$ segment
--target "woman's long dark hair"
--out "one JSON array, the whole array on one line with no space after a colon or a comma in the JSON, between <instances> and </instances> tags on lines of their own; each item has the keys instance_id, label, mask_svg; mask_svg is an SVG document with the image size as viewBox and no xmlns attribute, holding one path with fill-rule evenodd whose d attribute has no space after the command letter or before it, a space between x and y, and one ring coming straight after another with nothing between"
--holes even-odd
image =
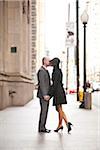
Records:
<instances>
[{"instance_id":1,"label":"woman's long dark hair","mask_svg":"<svg viewBox=\"0 0 100 150\"><path fill-rule=\"evenodd\" d=\"M50 60L51 65L55 68L53 69L55 69L59 68L60 60L59 58L52 58L54 59Z\"/></svg>"}]
</instances>

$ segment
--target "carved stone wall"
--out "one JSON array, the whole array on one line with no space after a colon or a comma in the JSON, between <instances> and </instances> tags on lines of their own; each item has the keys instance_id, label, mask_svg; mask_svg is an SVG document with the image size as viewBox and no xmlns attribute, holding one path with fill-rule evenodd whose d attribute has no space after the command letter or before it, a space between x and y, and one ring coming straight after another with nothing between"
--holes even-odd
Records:
<instances>
[{"instance_id":1,"label":"carved stone wall","mask_svg":"<svg viewBox=\"0 0 100 150\"><path fill-rule=\"evenodd\" d=\"M0 1L0 109L6 108L8 106L19 105L23 105L25 104L33 98L33 90L32 71L32 60L31 41L31 36L30 38L31 32L30 14L31 2L28 0L23 0L21 1Z\"/></svg>"}]
</instances>

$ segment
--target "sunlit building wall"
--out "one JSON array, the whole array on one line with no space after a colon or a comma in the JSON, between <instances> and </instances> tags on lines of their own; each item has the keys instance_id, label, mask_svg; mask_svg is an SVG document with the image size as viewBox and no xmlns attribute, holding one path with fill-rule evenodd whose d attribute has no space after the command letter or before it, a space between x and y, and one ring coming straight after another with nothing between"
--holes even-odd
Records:
<instances>
[{"instance_id":1,"label":"sunlit building wall","mask_svg":"<svg viewBox=\"0 0 100 150\"><path fill-rule=\"evenodd\" d=\"M100 23L100 1L98 0L79 0L79 62L80 80L80 85L83 85L83 56L84 36L83 25L80 18L84 10L86 9L89 16L89 20L87 24L86 31L86 62L87 72L86 70L87 76L87 80L94 81L100 81L100 46L99 42L100 36L100 27L99 29ZM75 17L76 9L76 1L72 0L66 2L70 3L70 21L74 21L74 25L76 26L76 15ZM74 68L72 73L72 69L73 67L72 63L73 55L71 58L71 53L72 55L73 51L70 51L69 56L70 54L69 61L69 68L70 68L68 72L69 76L68 80L69 82L69 86L70 88L70 84L73 80L72 74L74 74L74 76L76 76L76 72ZM75 33L76 36L76 31L74 31Z\"/></svg>"},{"instance_id":2,"label":"sunlit building wall","mask_svg":"<svg viewBox=\"0 0 100 150\"><path fill-rule=\"evenodd\" d=\"M45 55L44 54L44 4L45 6L44 0L31 0L32 7L31 8L31 29L32 33L31 40L32 44L31 42L32 50L32 75L34 84L37 84L37 71L41 65L42 63L42 59Z\"/></svg>"},{"instance_id":3,"label":"sunlit building wall","mask_svg":"<svg viewBox=\"0 0 100 150\"><path fill-rule=\"evenodd\" d=\"M79 9L80 17L84 10L85 9L87 9L87 12L89 16L89 20L87 24L86 33L86 56L87 76L87 80L93 81L97 81L100 80L100 46L99 42L100 36L100 5L100 1L98 0L91 0L87 1L88 0L84 1L79 1L79 5L80 5ZM83 68L82 70L83 64L83 41L83 26L80 19L80 22L80 53L80 68L81 68L80 72L80 76L81 82L83 79Z\"/></svg>"},{"instance_id":4,"label":"sunlit building wall","mask_svg":"<svg viewBox=\"0 0 100 150\"><path fill-rule=\"evenodd\" d=\"M30 8L31 12L30 10L31 14L30 12L31 17L30 15L31 21L30 19L31 27L30 26L31 34L31 45L30 43L32 54L31 56L32 60L32 78L34 83L35 83L35 79L36 69L36 63L37 49L36 40L37 42L37 1L35 0L31 0L31 10Z\"/></svg>"},{"instance_id":5,"label":"sunlit building wall","mask_svg":"<svg viewBox=\"0 0 100 150\"><path fill-rule=\"evenodd\" d=\"M41 65L42 61L41 61L45 54L44 51L44 7L45 5L44 0L37 0L37 43L36 47L37 51L36 64L36 72L38 70Z\"/></svg>"},{"instance_id":6,"label":"sunlit building wall","mask_svg":"<svg viewBox=\"0 0 100 150\"><path fill-rule=\"evenodd\" d=\"M87 55L89 62L87 60L87 76L90 72L94 72L92 73L94 76L92 80L93 81L99 81L100 83L100 1L98 0L92 0L91 2L90 0L89 14L89 18L90 20L88 25L89 27L88 29L89 31L87 39L89 42L87 46L87 50L88 48L90 52L87 52ZM89 75L88 78L90 79ZM88 69L89 67L89 71Z\"/></svg>"},{"instance_id":7,"label":"sunlit building wall","mask_svg":"<svg viewBox=\"0 0 100 150\"><path fill-rule=\"evenodd\" d=\"M31 4L29 0L19 1L5 1L1 0L0 3L0 54L0 109L7 108L5 107L12 106L21 106L25 104L30 101L33 97L33 91L32 72L32 62L31 55L32 55L30 39L31 32L30 15L30 8Z\"/></svg>"}]
</instances>

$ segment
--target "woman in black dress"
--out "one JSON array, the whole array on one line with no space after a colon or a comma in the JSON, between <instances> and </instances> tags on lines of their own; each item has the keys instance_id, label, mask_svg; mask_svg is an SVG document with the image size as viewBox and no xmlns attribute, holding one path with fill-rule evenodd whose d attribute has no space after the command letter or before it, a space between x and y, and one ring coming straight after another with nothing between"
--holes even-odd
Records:
<instances>
[{"instance_id":1,"label":"woman in black dress","mask_svg":"<svg viewBox=\"0 0 100 150\"><path fill-rule=\"evenodd\" d=\"M51 66L53 66L52 81L53 83L50 89L49 94L51 96L53 96L53 106L55 106L59 116L59 121L57 129L53 131L58 132L59 130L63 130L62 121L64 120L66 124L68 129L68 134L71 130L71 125L73 125L69 122L68 121L66 116L63 110L62 105L63 104L67 104L66 95L63 87L62 80L62 75L63 77L61 69L59 68L60 60L57 58L55 58L50 61Z\"/></svg>"}]
</instances>

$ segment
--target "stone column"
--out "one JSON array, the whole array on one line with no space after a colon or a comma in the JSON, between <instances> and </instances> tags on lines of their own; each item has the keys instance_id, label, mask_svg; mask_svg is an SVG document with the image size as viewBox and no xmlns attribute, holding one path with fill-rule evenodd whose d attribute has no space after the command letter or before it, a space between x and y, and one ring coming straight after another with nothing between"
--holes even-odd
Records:
<instances>
[{"instance_id":1,"label":"stone column","mask_svg":"<svg viewBox=\"0 0 100 150\"><path fill-rule=\"evenodd\" d=\"M44 56L45 52L45 41L44 43L45 34L44 29L45 31L44 27L44 23L45 19L44 21L45 17L45 0L37 0L37 17L38 15L37 20L37 46L36 44L37 48L37 59L36 70L38 70L40 68L42 61L41 62L42 59L45 55Z\"/></svg>"},{"instance_id":2,"label":"stone column","mask_svg":"<svg viewBox=\"0 0 100 150\"><path fill-rule=\"evenodd\" d=\"M36 44L37 38L37 17L38 19L37 12L37 0L31 0L31 43L32 57L31 55L32 61L32 77L35 85L36 83L36 68L37 60L36 62L37 50Z\"/></svg>"},{"instance_id":3,"label":"stone column","mask_svg":"<svg viewBox=\"0 0 100 150\"><path fill-rule=\"evenodd\" d=\"M8 106L14 106L14 105L18 106L26 104L29 101L33 98L33 87L31 66L32 62L31 58L30 37L30 6L31 2L27 0L22 0L24 1L0 1L0 20L1 18L0 25L0 109L6 108Z\"/></svg>"}]
</instances>

